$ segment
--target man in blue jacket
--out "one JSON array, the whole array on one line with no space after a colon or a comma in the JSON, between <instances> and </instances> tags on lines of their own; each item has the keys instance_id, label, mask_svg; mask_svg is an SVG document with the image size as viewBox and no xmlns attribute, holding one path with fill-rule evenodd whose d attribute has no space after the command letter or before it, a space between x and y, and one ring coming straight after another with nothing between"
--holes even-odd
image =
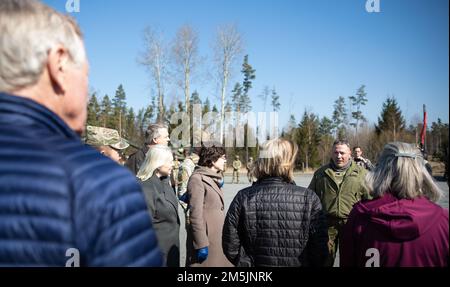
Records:
<instances>
[{"instance_id":1,"label":"man in blue jacket","mask_svg":"<svg viewBox=\"0 0 450 287\"><path fill-rule=\"evenodd\" d=\"M161 266L162 258L141 189L130 172L90 147L82 144L79 135L83 132L86 122L88 78L88 65L80 29L74 21L35 0L0 0L0 144L0 266Z\"/></svg>"}]
</instances>

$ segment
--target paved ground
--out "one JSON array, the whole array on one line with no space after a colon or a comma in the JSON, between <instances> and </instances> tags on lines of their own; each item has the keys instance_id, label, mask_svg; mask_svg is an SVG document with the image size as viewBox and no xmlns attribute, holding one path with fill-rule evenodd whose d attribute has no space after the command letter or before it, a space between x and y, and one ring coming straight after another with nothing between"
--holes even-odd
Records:
<instances>
[{"instance_id":1,"label":"paved ground","mask_svg":"<svg viewBox=\"0 0 450 287\"><path fill-rule=\"evenodd\" d=\"M225 184L223 188L224 189L225 209L227 210L231 202L238 191L250 185L247 182L238 184L231 184L231 176L225 176ZM185 246L186 236L186 232L184 228L184 214L180 206L179 212L182 225L180 229L181 258L181 266L185 266L185 261L186 251ZM443 189L445 195L438 203L445 208L449 208L449 187L445 181L437 181L438 185ZM295 181L297 185L303 186L307 187L311 180L313 174L299 174L295 176ZM334 265L338 267L338 257ZM246 179L243 175L241 178L241 182Z\"/></svg>"}]
</instances>

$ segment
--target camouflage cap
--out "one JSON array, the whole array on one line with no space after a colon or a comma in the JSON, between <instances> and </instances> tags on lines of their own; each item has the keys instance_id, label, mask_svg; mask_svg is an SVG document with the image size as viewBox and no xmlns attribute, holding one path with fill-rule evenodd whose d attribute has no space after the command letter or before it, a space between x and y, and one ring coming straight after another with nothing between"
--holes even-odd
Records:
<instances>
[{"instance_id":1,"label":"camouflage cap","mask_svg":"<svg viewBox=\"0 0 450 287\"><path fill-rule=\"evenodd\" d=\"M121 150L126 148L130 145L126 140L120 137L118 131L113 129L106 128L93 126L87 126L86 133L86 143L93 146L109 146L113 148Z\"/></svg>"}]
</instances>

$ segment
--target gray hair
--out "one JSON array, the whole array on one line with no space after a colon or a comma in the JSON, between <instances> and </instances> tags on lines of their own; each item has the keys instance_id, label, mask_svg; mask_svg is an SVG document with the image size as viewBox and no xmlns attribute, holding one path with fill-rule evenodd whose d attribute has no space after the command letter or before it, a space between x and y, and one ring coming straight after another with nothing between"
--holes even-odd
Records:
<instances>
[{"instance_id":1,"label":"gray hair","mask_svg":"<svg viewBox=\"0 0 450 287\"><path fill-rule=\"evenodd\" d=\"M378 160L378 163L374 170L370 172L366 175L365 183L368 190L374 197L380 197L386 192L391 194L400 199L413 199L419 196L424 196L433 201L437 201L442 196L442 192L436 184L426 168L424 159L419 149L410 144L399 142L393 142L385 145L383 150Z\"/></svg>"},{"instance_id":2,"label":"gray hair","mask_svg":"<svg viewBox=\"0 0 450 287\"><path fill-rule=\"evenodd\" d=\"M81 32L74 20L67 16L61 14L49 7L36 0L0 0L0 91L9 92L36 84L43 71L47 61L48 56L48 52L58 44L63 46L67 49L71 61L77 68L81 67L86 58Z\"/></svg>"},{"instance_id":3,"label":"gray hair","mask_svg":"<svg viewBox=\"0 0 450 287\"><path fill-rule=\"evenodd\" d=\"M145 181L151 177L158 168L168 163L173 161L173 157L171 149L169 147L161 145L155 145L150 147L146 155L145 159L140 168L136 176L138 178L142 181Z\"/></svg>"},{"instance_id":4,"label":"gray hair","mask_svg":"<svg viewBox=\"0 0 450 287\"><path fill-rule=\"evenodd\" d=\"M156 123L157 124L150 124L147 128L146 132L145 133L145 144L149 145L153 144L153 139L157 139L157 138L161 137L161 129L167 129L167 127L165 125Z\"/></svg>"},{"instance_id":5,"label":"gray hair","mask_svg":"<svg viewBox=\"0 0 450 287\"><path fill-rule=\"evenodd\" d=\"M333 143L333 148L337 145L347 145L351 151L351 147L349 141L345 139L336 139Z\"/></svg>"}]
</instances>

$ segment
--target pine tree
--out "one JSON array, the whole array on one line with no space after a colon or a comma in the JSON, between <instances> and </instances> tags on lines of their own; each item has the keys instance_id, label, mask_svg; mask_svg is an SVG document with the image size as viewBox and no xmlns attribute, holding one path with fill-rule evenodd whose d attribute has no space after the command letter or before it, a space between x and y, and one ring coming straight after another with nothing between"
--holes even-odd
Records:
<instances>
[{"instance_id":1,"label":"pine tree","mask_svg":"<svg viewBox=\"0 0 450 287\"><path fill-rule=\"evenodd\" d=\"M100 125L100 118L101 110L96 95L96 93L93 93L90 98L88 106L87 126L88 125L96 126Z\"/></svg>"},{"instance_id":2,"label":"pine tree","mask_svg":"<svg viewBox=\"0 0 450 287\"><path fill-rule=\"evenodd\" d=\"M333 133L334 125L332 120L325 116L320 121L319 127L318 128L318 132L320 139L320 144L318 147L319 157L322 161L322 165L324 165L329 158L329 151L331 146L333 142Z\"/></svg>"},{"instance_id":3,"label":"pine tree","mask_svg":"<svg viewBox=\"0 0 450 287\"><path fill-rule=\"evenodd\" d=\"M195 90L192 94L190 101L191 106L192 105L196 104L200 104L201 106L202 102L200 98L199 93Z\"/></svg>"},{"instance_id":4,"label":"pine tree","mask_svg":"<svg viewBox=\"0 0 450 287\"><path fill-rule=\"evenodd\" d=\"M255 74L255 70L248 62L248 55L245 55L244 59L244 63L243 63L241 72L242 72L244 76L243 85L242 83L243 91L239 101L240 110L244 113L250 112L251 108L251 100L249 95L249 91L252 87L252 81L256 78Z\"/></svg>"},{"instance_id":5,"label":"pine tree","mask_svg":"<svg viewBox=\"0 0 450 287\"><path fill-rule=\"evenodd\" d=\"M277 94L275 88L273 88L272 91L271 98L271 102L273 109L274 112L277 112L280 108L279 96Z\"/></svg>"},{"instance_id":6,"label":"pine tree","mask_svg":"<svg viewBox=\"0 0 450 287\"><path fill-rule=\"evenodd\" d=\"M334 125L336 129L336 137L340 139L346 137L346 131L345 124L347 116L347 110L345 106L345 98L341 96L335 101L333 114L332 118Z\"/></svg>"},{"instance_id":7,"label":"pine tree","mask_svg":"<svg viewBox=\"0 0 450 287\"><path fill-rule=\"evenodd\" d=\"M112 114L112 104L110 99L108 95L105 95L102 100L101 106L100 109L100 122L101 126L111 128L113 127Z\"/></svg>"},{"instance_id":8,"label":"pine tree","mask_svg":"<svg viewBox=\"0 0 450 287\"><path fill-rule=\"evenodd\" d=\"M206 98L206 99L203 105L202 114L204 115L206 113L210 112L211 110L209 98Z\"/></svg>"},{"instance_id":9,"label":"pine tree","mask_svg":"<svg viewBox=\"0 0 450 287\"><path fill-rule=\"evenodd\" d=\"M388 97L386 101L383 104L381 115L378 119L378 124L376 127L376 132L379 136L382 133L387 133L392 134L394 142L396 141L398 136L405 128L405 121L403 117L400 109L395 98L396 97Z\"/></svg>"},{"instance_id":10,"label":"pine tree","mask_svg":"<svg viewBox=\"0 0 450 287\"><path fill-rule=\"evenodd\" d=\"M297 123L294 115L292 114L291 114L286 127L284 131L283 132L282 137L288 138L289 139L293 141L295 141L295 137L294 136L296 131L297 125Z\"/></svg>"},{"instance_id":11,"label":"pine tree","mask_svg":"<svg viewBox=\"0 0 450 287\"><path fill-rule=\"evenodd\" d=\"M320 137L318 131L319 125L319 121L317 116L312 113L305 111L304 113L296 134L296 141L298 144L300 152L300 156L305 165L306 169L317 166L319 162L318 156L318 152L317 148L320 142Z\"/></svg>"},{"instance_id":12,"label":"pine tree","mask_svg":"<svg viewBox=\"0 0 450 287\"><path fill-rule=\"evenodd\" d=\"M136 126L136 117L134 111L132 107L130 107L127 113L126 120L126 133L125 137L129 140L135 142L138 140L138 134Z\"/></svg>"},{"instance_id":13,"label":"pine tree","mask_svg":"<svg viewBox=\"0 0 450 287\"><path fill-rule=\"evenodd\" d=\"M118 130L121 136L122 132L126 130L125 126L126 124L125 118L126 114L126 95L122 85L119 85L119 86L116 91L115 96L113 99L112 103L113 109L113 114L114 128Z\"/></svg>"},{"instance_id":14,"label":"pine tree","mask_svg":"<svg viewBox=\"0 0 450 287\"><path fill-rule=\"evenodd\" d=\"M240 103L241 105L242 90L242 86L238 83L236 83L232 91L232 100L234 111L239 113L240 111L241 113L241 108Z\"/></svg>"},{"instance_id":15,"label":"pine tree","mask_svg":"<svg viewBox=\"0 0 450 287\"><path fill-rule=\"evenodd\" d=\"M349 98L351 102L352 107L357 110L352 112L352 117L355 121L349 124L356 128L356 134L358 140L358 131L359 123L362 121L366 121L366 119L363 115L361 109L361 107L367 103L367 97L366 99L367 94L364 89L365 89L365 85L362 85L357 91L355 96L350 96Z\"/></svg>"}]
</instances>

